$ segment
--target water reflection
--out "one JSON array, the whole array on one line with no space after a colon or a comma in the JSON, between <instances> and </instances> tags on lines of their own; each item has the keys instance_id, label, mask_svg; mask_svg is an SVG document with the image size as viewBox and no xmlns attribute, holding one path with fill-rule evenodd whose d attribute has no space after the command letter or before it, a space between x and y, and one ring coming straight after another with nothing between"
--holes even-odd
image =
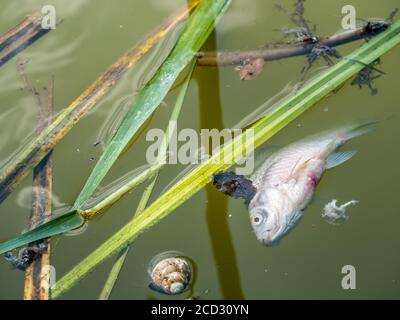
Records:
<instances>
[{"instance_id":1,"label":"water reflection","mask_svg":"<svg viewBox=\"0 0 400 320\"><path fill-rule=\"evenodd\" d=\"M206 188L207 197L206 216L206 221L211 242L213 255L217 270L221 292L224 299L245 299L241 288L240 279L236 258L228 223L228 199L217 192L213 186L209 184ZM219 73L217 68L206 68L197 70L194 77L198 84L201 127L210 129L215 128L220 130L224 128L222 117L222 108L219 95L220 91L219 78ZM216 51L216 40L215 33L212 33L204 47L205 50Z\"/></svg>"}]
</instances>

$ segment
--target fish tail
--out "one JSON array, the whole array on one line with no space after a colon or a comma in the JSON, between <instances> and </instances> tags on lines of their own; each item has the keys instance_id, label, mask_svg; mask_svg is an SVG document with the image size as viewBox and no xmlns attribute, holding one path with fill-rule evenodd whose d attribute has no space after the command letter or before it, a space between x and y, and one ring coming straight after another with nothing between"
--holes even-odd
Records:
<instances>
[{"instance_id":1,"label":"fish tail","mask_svg":"<svg viewBox=\"0 0 400 320\"><path fill-rule=\"evenodd\" d=\"M348 127L344 129L343 134L340 135L340 140L341 138L340 144L343 144L348 141L354 138L365 134L374 131L377 123L377 121L369 121L371 122L367 122L359 123L355 125Z\"/></svg>"}]
</instances>

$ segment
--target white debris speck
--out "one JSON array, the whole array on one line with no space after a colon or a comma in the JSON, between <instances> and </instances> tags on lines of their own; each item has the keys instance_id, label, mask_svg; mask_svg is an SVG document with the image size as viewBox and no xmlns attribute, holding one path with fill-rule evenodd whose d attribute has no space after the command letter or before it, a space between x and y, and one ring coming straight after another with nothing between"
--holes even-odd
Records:
<instances>
[{"instance_id":1,"label":"white debris speck","mask_svg":"<svg viewBox=\"0 0 400 320\"><path fill-rule=\"evenodd\" d=\"M324 208L324 212L322 216L328 223L332 224L336 224L340 221L344 221L348 219L349 217L344 213L346 213L346 209L348 206L357 204L360 201L352 200L342 205L338 206L337 205L337 200L335 199L330 202L326 204Z\"/></svg>"},{"instance_id":2,"label":"white debris speck","mask_svg":"<svg viewBox=\"0 0 400 320\"><path fill-rule=\"evenodd\" d=\"M329 110L328 106L327 108L326 106L323 110L324 112L328 112Z\"/></svg>"},{"instance_id":3,"label":"white debris speck","mask_svg":"<svg viewBox=\"0 0 400 320\"><path fill-rule=\"evenodd\" d=\"M232 216L232 214L228 214L228 217L231 218Z\"/></svg>"}]
</instances>

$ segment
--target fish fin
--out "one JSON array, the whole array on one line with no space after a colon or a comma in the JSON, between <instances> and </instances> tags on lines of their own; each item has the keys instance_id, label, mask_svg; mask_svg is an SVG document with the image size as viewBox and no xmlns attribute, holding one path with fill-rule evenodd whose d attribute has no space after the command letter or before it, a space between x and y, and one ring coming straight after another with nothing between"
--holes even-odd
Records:
<instances>
[{"instance_id":1,"label":"fish fin","mask_svg":"<svg viewBox=\"0 0 400 320\"><path fill-rule=\"evenodd\" d=\"M338 166L353 157L356 153L356 151L345 151L343 152L339 152L333 153L327 158L326 169L329 169Z\"/></svg>"}]
</instances>

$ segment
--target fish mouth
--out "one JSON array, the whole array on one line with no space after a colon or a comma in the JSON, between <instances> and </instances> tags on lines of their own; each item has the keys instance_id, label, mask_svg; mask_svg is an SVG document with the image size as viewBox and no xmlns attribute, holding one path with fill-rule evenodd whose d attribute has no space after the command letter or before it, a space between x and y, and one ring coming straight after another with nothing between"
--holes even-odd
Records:
<instances>
[{"instance_id":1,"label":"fish mouth","mask_svg":"<svg viewBox=\"0 0 400 320\"><path fill-rule=\"evenodd\" d=\"M273 237L269 236L266 238L264 238L261 240L262 244L268 247L278 246L276 245L278 245L280 241L280 237Z\"/></svg>"},{"instance_id":2,"label":"fish mouth","mask_svg":"<svg viewBox=\"0 0 400 320\"><path fill-rule=\"evenodd\" d=\"M263 239L262 242L263 245L269 247L273 247L278 245L280 241L281 240L275 240Z\"/></svg>"},{"instance_id":3,"label":"fish mouth","mask_svg":"<svg viewBox=\"0 0 400 320\"><path fill-rule=\"evenodd\" d=\"M278 245L283 235L284 235L283 228L277 228L273 230L268 230L264 232L263 236L259 239L262 244L266 246L270 247Z\"/></svg>"}]
</instances>

